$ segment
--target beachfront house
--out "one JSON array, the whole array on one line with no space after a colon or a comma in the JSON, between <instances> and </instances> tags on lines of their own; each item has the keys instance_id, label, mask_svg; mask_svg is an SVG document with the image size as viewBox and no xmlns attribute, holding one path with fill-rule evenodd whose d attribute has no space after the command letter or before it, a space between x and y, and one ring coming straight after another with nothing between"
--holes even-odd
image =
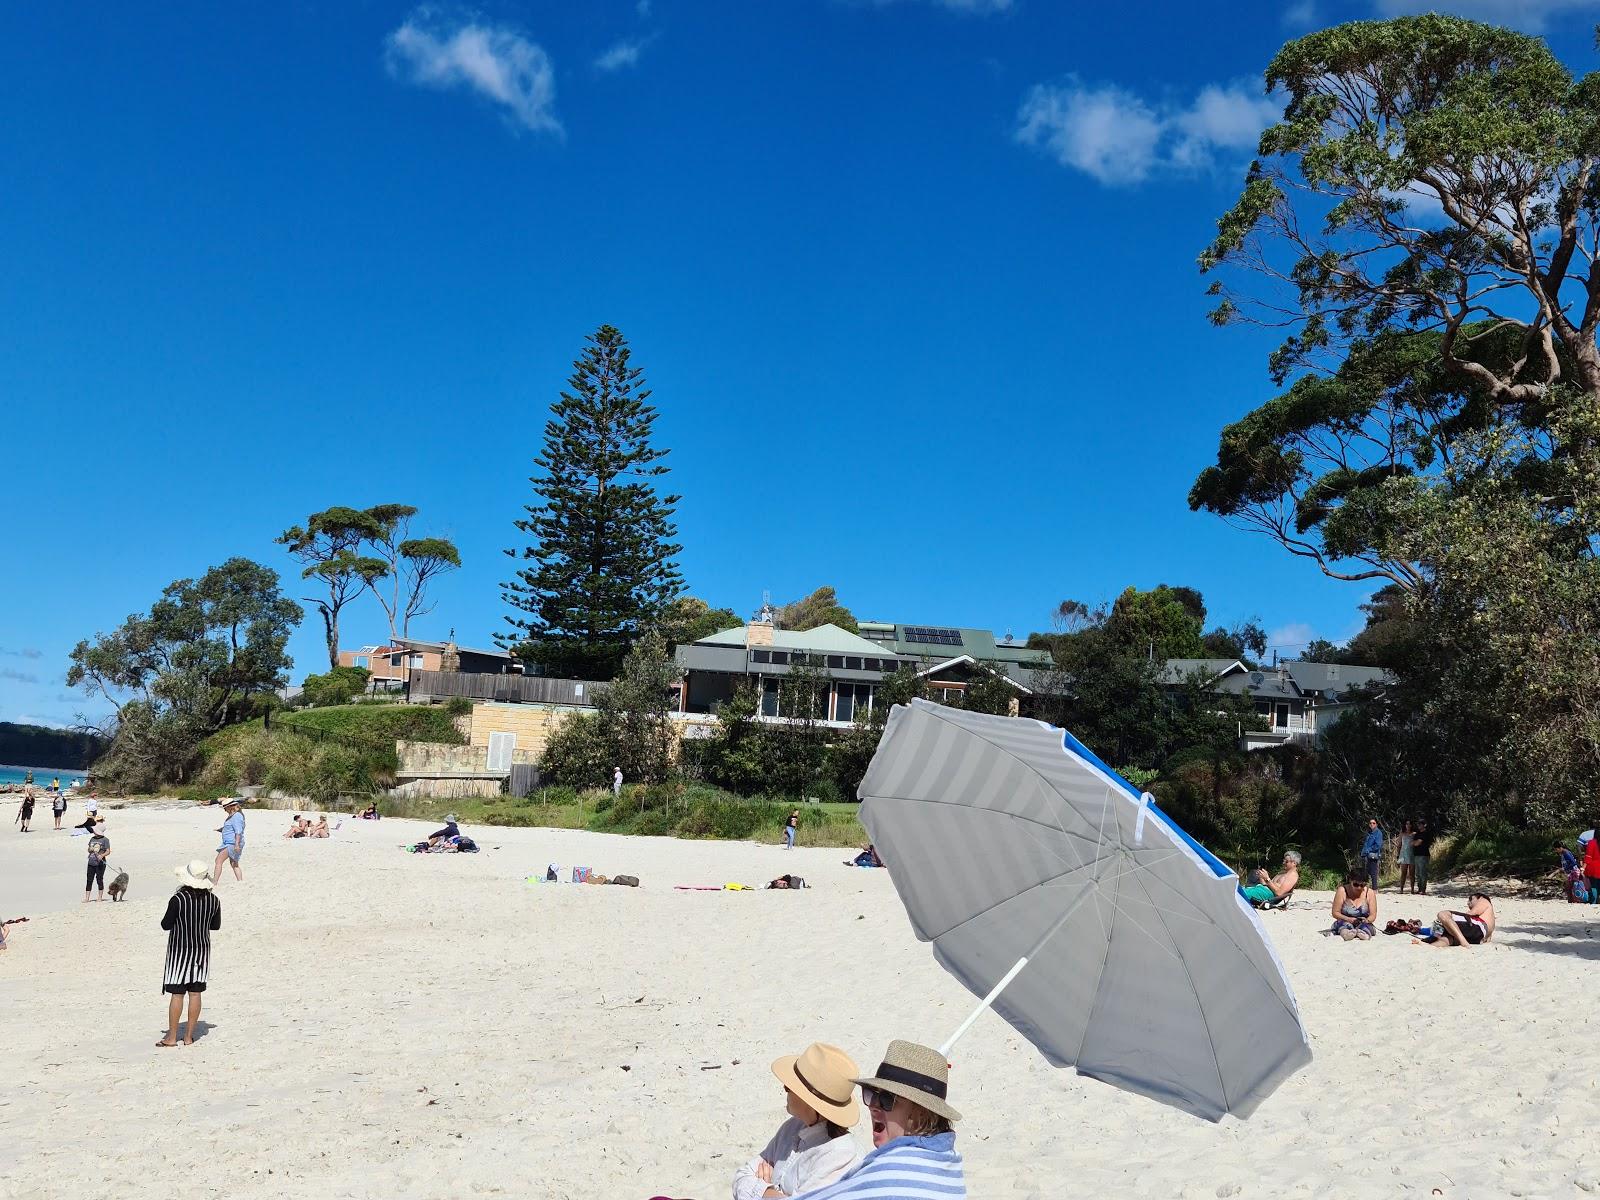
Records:
<instances>
[{"instance_id":1,"label":"beachfront house","mask_svg":"<svg viewBox=\"0 0 1600 1200\"><path fill-rule=\"evenodd\" d=\"M499 649L481 649L459 646L452 642L437 642L399 637L391 643L368 645L355 650L339 651L339 665L369 670L369 686L376 691L416 691L415 684L427 673L444 673L500 676L521 673L524 666L507 652ZM415 698L426 699L428 694L424 692Z\"/></svg>"},{"instance_id":2,"label":"beachfront house","mask_svg":"<svg viewBox=\"0 0 1600 1200\"><path fill-rule=\"evenodd\" d=\"M1292 742L1316 746L1328 729L1354 705L1352 690L1390 682L1393 676L1382 668L1297 661L1282 662L1271 668L1253 668L1236 659L1166 659L1161 676L1163 683L1175 687L1197 677L1212 691L1250 697L1256 712L1269 724L1266 730L1242 732L1240 747L1246 751L1270 748Z\"/></svg>"},{"instance_id":3,"label":"beachfront house","mask_svg":"<svg viewBox=\"0 0 1600 1200\"><path fill-rule=\"evenodd\" d=\"M762 717L784 719L781 681L796 665L805 664L823 673L828 683L826 722L843 726L874 707L884 677L907 667L922 675L929 698L955 703L979 672L996 672L1016 690L1019 711L1038 688L1036 674L1051 665L1048 653L997 640L988 630L862 621L859 635L830 624L806 631L779 630L765 613L743 626L717 633L676 648L676 660L684 675L676 697L682 714L711 714L746 683L758 691Z\"/></svg>"}]
</instances>

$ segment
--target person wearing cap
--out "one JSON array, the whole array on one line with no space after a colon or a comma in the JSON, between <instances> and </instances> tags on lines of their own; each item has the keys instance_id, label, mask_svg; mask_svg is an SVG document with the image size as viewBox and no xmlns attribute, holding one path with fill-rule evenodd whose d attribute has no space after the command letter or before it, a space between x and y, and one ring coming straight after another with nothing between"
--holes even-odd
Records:
<instances>
[{"instance_id":1,"label":"person wearing cap","mask_svg":"<svg viewBox=\"0 0 1600 1200\"><path fill-rule=\"evenodd\" d=\"M858 1067L844 1051L835 1046L815 1042L798 1055L783 1056L772 1063L772 1071L785 1088L788 1116L763 1151L737 1170L733 1182L733 1200L751 1200L798 1195L834 1183L859 1163L862 1152L849 1131L859 1118L859 1108L852 1092Z\"/></svg>"},{"instance_id":2,"label":"person wearing cap","mask_svg":"<svg viewBox=\"0 0 1600 1200\"><path fill-rule=\"evenodd\" d=\"M221 844L218 848L211 878L215 881L220 881L225 860L229 863L237 881L242 882L243 878L240 862L245 841L245 819L242 809L242 802L238 797L228 796L221 800L227 815L223 826L218 831L221 835Z\"/></svg>"},{"instance_id":3,"label":"person wearing cap","mask_svg":"<svg viewBox=\"0 0 1600 1200\"><path fill-rule=\"evenodd\" d=\"M168 1030L165 1038L155 1044L161 1048L178 1045L178 1028L186 996L188 1004L188 1023L183 1045L193 1044L208 979L210 932L220 928L220 900L213 892L214 882L206 870L206 862L197 859L173 870L181 885L170 899L160 926L169 933L162 990L169 995Z\"/></svg>"},{"instance_id":4,"label":"person wearing cap","mask_svg":"<svg viewBox=\"0 0 1600 1200\"><path fill-rule=\"evenodd\" d=\"M961 1115L947 1103L948 1065L939 1051L907 1041L893 1040L874 1076L857 1080L870 1116L874 1148L858 1165L835 1184L804 1194L807 1200L865 1200L869 1197L902 1200L962 1200L966 1194L960 1155L955 1151L953 1125Z\"/></svg>"}]
</instances>

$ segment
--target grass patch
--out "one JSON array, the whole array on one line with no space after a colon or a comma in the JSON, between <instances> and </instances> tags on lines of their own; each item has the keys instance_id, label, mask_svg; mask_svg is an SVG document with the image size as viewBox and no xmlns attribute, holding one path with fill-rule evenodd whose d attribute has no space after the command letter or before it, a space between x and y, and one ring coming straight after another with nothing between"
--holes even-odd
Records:
<instances>
[{"instance_id":1,"label":"grass patch","mask_svg":"<svg viewBox=\"0 0 1600 1200\"><path fill-rule=\"evenodd\" d=\"M317 735L365 747L381 747L392 751L394 740L408 740L459 745L465 742L452 717L443 707L412 705L361 703L302 710L280 715L274 720L274 728Z\"/></svg>"}]
</instances>

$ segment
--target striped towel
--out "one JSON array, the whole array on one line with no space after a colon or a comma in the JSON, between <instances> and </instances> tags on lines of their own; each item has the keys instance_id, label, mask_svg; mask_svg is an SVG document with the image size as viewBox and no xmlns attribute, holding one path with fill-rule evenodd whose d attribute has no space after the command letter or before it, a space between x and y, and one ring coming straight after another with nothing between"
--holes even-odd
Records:
<instances>
[{"instance_id":1,"label":"striped towel","mask_svg":"<svg viewBox=\"0 0 1600 1200\"><path fill-rule=\"evenodd\" d=\"M964 1200L966 1194L960 1156L954 1149L954 1132L948 1132L926 1137L900 1137L868 1154L851 1173L830 1186L801 1194L797 1200Z\"/></svg>"}]
</instances>

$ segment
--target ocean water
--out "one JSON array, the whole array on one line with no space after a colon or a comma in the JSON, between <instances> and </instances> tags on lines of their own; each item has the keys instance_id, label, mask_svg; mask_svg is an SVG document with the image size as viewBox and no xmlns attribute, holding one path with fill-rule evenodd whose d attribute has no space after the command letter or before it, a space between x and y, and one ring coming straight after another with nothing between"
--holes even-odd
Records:
<instances>
[{"instance_id":1,"label":"ocean water","mask_svg":"<svg viewBox=\"0 0 1600 1200\"><path fill-rule=\"evenodd\" d=\"M41 791L49 786L52 779L59 778L61 786L65 789L75 782L83 782L86 773L79 771L71 771L58 768L49 768L18 766L0 764L0 785L9 784L21 785L25 780L26 774L30 769L33 774L33 782L36 789Z\"/></svg>"}]
</instances>

